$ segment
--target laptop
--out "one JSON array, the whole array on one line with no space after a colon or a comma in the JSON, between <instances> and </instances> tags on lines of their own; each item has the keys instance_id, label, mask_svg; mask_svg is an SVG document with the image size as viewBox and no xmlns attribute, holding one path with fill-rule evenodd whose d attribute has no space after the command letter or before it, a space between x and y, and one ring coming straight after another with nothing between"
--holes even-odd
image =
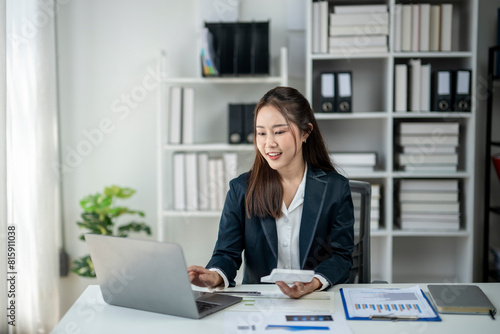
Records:
<instances>
[{"instance_id":1,"label":"laptop","mask_svg":"<svg viewBox=\"0 0 500 334\"><path fill-rule=\"evenodd\" d=\"M182 249L178 244L92 234L86 234L85 238L88 245L104 301L111 305L119 306L183 317L198 319L219 311L242 300L240 297L222 294L193 291L189 279Z\"/></svg>"}]
</instances>

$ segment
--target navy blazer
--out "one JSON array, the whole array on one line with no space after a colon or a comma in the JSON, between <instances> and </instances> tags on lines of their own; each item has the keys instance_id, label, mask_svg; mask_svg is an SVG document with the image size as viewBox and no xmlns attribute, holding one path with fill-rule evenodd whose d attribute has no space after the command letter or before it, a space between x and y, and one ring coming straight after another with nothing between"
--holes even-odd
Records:
<instances>
[{"instance_id":1,"label":"navy blazer","mask_svg":"<svg viewBox=\"0 0 500 334\"><path fill-rule=\"evenodd\" d=\"M354 247L353 234L354 215L351 194L348 179L333 171L324 171L308 165L299 241L300 259L301 269L312 270L325 278L331 286L347 281L352 263L352 252ZM206 268L218 268L227 276L231 287L235 285L234 279L242 262L241 255L244 250L245 266L243 284L260 284L260 278L269 274L277 265L277 253L278 245L276 223L274 218L247 217L245 207L245 198L248 173L244 173L230 182L230 189L227 194L220 222L218 237L212 257Z\"/></svg>"}]
</instances>

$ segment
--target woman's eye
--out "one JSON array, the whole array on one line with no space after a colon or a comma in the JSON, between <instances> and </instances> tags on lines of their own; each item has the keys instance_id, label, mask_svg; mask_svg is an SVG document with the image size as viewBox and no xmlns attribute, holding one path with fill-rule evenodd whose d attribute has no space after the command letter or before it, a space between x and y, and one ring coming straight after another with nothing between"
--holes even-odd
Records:
<instances>
[{"instance_id":1,"label":"woman's eye","mask_svg":"<svg viewBox=\"0 0 500 334\"><path fill-rule=\"evenodd\" d=\"M285 133L285 132L283 129L282 131L278 131L274 133L277 134L277 135Z\"/></svg>"},{"instance_id":2,"label":"woman's eye","mask_svg":"<svg viewBox=\"0 0 500 334\"><path fill-rule=\"evenodd\" d=\"M262 132L257 132L257 133L258 136L262 136L266 134Z\"/></svg>"}]
</instances>

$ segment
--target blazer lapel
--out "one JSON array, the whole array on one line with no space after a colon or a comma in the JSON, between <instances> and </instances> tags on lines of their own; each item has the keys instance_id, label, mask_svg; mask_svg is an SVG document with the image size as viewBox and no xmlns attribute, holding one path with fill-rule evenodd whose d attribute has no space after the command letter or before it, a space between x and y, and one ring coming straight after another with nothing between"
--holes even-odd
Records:
<instances>
[{"instance_id":1,"label":"blazer lapel","mask_svg":"<svg viewBox=\"0 0 500 334\"><path fill-rule=\"evenodd\" d=\"M309 165L304 197L302 217L300 229L300 239L299 243L301 268L303 268L310 249L313 242L313 239L318 221L323 205L325 197L326 183L319 178L326 174L321 170L314 169Z\"/></svg>"},{"instance_id":2,"label":"blazer lapel","mask_svg":"<svg viewBox=\"0 0 500 334\"><path fill-rule=\"evenodd\" d=\"M261 221L262 228L266 237L268 243L271 249L276 260L277 260L278 256L277 255L278 252L277 247L278 242L277 238L277 234L276 223L274 218L262 218Z\"/></svg>"}]
</instances>

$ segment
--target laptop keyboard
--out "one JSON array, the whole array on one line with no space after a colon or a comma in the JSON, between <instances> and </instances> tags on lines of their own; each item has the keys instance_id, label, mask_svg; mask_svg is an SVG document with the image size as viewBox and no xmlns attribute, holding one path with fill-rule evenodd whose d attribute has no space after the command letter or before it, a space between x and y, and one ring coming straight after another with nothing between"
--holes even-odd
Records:
<instances>
[{"instance_id":1,"label":"laptop keyboard","mask_svg":"<svg viewBox=\"0 0 500 334\"><path fill-rule=\"evenodd\" d=\"M204 312L213 308L219 305L220 304L208 302L202 301L196 301L197 306L198 310L199 313Z\"/></svg>"}]
</instances>

